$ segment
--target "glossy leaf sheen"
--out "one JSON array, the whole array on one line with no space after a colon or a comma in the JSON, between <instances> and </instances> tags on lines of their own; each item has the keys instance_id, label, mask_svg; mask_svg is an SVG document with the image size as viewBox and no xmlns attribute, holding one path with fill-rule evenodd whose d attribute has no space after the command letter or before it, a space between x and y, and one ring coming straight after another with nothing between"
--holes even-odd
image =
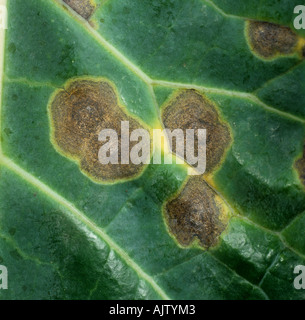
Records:
<instances>
[{"instance_id":1,"label":"glossy leaf sheen","mask_svg":"<svg viewBox=\"0 0 305 320\"><path fill-rule=\"evenodd\" d=\"M0 207L0 264L7 266L9 274L9 290L0 290L0 299L305 299L305 292L293 288L294 266L305 263L305 245L303 231L305 227L305 191L293 167L296 158L301 156L305 137L305 111L304 62L297 55L283 56L269 61L258 58L250 49L245 36L245 17L291 26L294 1L260 1L258 8L253 1L199 0L96 0L96 9L89 24L59 0L8 0L9 25L6 34L1 116ZM81 172L77 164L57 152L50 140L50 128L47 107L51 95L73 77L104 77L115 84L122 102L130 112L152 128L160 125L159 109L177 89L194 88L207 96L218 108L220 114L232 130L233 142L221 166L212 177L214 187L232 209L232 218L218 245L206 251L195 247L181 248L168 231L162 212L164 202L179 190L188 175L184 166L149 165L141 176L131 181L109 185L94 182Z\"/></svg>"}]
</instances>

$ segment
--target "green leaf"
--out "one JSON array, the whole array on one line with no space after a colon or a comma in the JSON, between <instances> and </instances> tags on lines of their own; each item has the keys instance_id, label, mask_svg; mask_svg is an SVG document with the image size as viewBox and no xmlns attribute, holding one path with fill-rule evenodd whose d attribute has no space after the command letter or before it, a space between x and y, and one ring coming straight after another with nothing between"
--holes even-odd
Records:
<instances>
[{"instance_id":1,"label":"green leaf","mask_svg":"<svg viewBox=\"0 0 305 320\"><path fill-rule=\"evenodd\" d=\"M304 33L293 30L293 9L298 1L260 1L259 7L252 1L202 0L66 0L7 0L8 26L3 47L4 64L1 87L0 212L0 264L8 268L8 290L0 289L0 299L305 299L305 292L294 288L294 266L305 264L305 204L303 147L305 139ZM64 97L75 96L73 90L83 90L93 102L100 93L93 88L104 86L111 94L102 98L116 101L106 113L112 124L125 116L148 129L161 128L164 123L174 126L175 112L181 111L183 128L204 120L211 137L208 141L208 167L205 175L195 178L188 176L189 164L150 164L140 169L139 173L118 179L114 169L111 180L104 179L99 170L89 165L91 145L85 129L73 140L68 133L71 124L65 116L68 106ZM190 102L204 112L195 117L187 108ZM194 221L196 208L209 223ZM159 146L165 157L170 156L167 148ZM92 124L92 119L86 120L80 119L82 125ZM260 39L260 29L268 35ZM190 206L183 207L183 200Z\"/></svg>"}]
</instances>

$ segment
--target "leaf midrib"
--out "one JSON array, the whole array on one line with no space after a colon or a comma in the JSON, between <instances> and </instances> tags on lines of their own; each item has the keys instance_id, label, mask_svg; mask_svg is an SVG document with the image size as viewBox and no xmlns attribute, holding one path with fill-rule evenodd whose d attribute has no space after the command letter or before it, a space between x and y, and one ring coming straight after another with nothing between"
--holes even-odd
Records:
<instances>
[{"instance_id":1,"label":"leaf midrib","mask_svg":"<svg viewBox=\"0 0 305 320\"><path fill-rule=\"evenodd\" d=\"M287 119L305 124L305 120L299 117L284 111L279 110L273 107L268 105L258 98L259 97L253 93L242 92L230 90L208 87L198 85L181 83L169 81L157 80L151 78L137 66L127 58L116 48L111 44L89 24L89 22L82 17L61 0L51 0L54 2L65 7L72 16L76 18L81 25L86 28L88 33L92 35L104 48L108 50L123 64L145 82L153 96L158 115L160 111L156 102L153 86L160 86L181 89L194 89L208 93L212 93L249 100L253 103L274 114ZM287 243L280 232L275 232L263 227L248 219L247 220L253 225L277 236L286 248L292 251L304 260L305 256L293 248ZM224 16L244 20L247 18L229 14L228 14L221 9L211 0L203 0L209 4L217 11ZM243 220L245 217L237 213L234 214ZM268 271L267 269L263 277L264 278ZM163 125L161 118L159 122ZM219 194L223 200L223 195ZM288 69L284 74L290 71ZM284 76L282 74L277 77ZM297 65L292 68L298 67Z\"/></svg>"},{"instance_id":2,"label":"leaf midrib","mask_svg":"<svg viewBox=\"0 0 305 320\"><path fill-rule=\"evenodd\" d=\"M110 43L98 32L91 26L87 20L86 20L76 12L62 0L52 0L53 3L60 7L65 7L70 15L83 26L86 30L103 48L107 50L119 61L146 83L147 86L151 88L155 85L180 89L194 89L208 93L215 93L227 96L231 96L240 98L247 99L258 105L268 111L279 115L282 117L297 121L305 124L305 120L299 117L283 111L281 111L273 107L268 105L262 101L255 95L251 93L208 87L192 84L179 83L175 82L153 79L127 58L114 46ZM224 16L231 16L225 13L211 1L205 0L208 3ZM232 16L236 19L241 17Z\"/></svg>"},{"instance_id":3,"label":"leaf midrib","mask_svg":"<svg viewBox=\"0 0 305 320\"><path fill-rule=\"evenodd\" d=\"M180 89L194 89L209 93L213 93L247 99L269 111L289 119L300 122L304 124L305 120L286 112L281 111L270 106L261 101L256 95L250 93L207 87L196 85L157 80L151 78L128 59L118 50L106 40L95 30L91 27L89 23L74 11L61 0L51 0L57 5L65 6L73 17L87 29L88 33L92 36L107 50L129 69L145 82L153 94L153 86L156 85ZM75 217L108 244L109 247L119 255L126 263L130 267L137 273L139 277L147 281L158 294L164 299L170 299L160 286L155 282L153 278L143 271L139 265L134 260L129 257L127 253L110 238L104 230L95 224L82 212L76 208L71 203L35 177L20 167L2 153L2 147L0 142L0 164L2 164L29 183L69 210ZM4 30L0 30L0 45L2 45L3 51L0 55L0 117L1 115L3 82L4 72L4 50L5 34ZM293 251L303 259L305 259L305 256L289 246L283 239L280 233L276 232L277 237L281 240L285 247ZM212 1L204 0L224 15L243 19L243 18L227 14L220 9ZM221 261L222 264L255 287L259 288L264 292L259 285L257 286L241 276ZM27 82L32 80L23 79L8 79L12 82L18 81L21 82ZM250 223L255 225L259 228L265 229L265 228L249 220ZM0 0L0 4L6 5L7 0ZM246 218L238 214L239 218ZM38 85L41 83L36 81L35 84ZM0 122L0 133L1 131L1 120ZM269 232L274 233L270 230L266 229ZM265 274L268 272L268 268Z\"/></svg>"},{"instance_id":4,"label":"leaf midrib","mask_svg":"<svg viewBox=\"0 0 305 320\"><path fill-rule=\"evenodd\" d=\"M83 212L79 210L71 203L66 199L53 190L48 186L26 171L17 165L11 160L2 154L0 158L0 163L19 176L24 180L35 187L40 191L45 194L51 199L52 199L57 203L66 208L69 212L73 214L76 219L83 224L96 235L102 239L116 254L124 260L128 266L136 272L140 278L144 279L146 282L150 284L157 294L165 300L171 300L168 296L158 284L154 280L151 276L150 276L131 258L129 256L124 250L111 239L103 229L99 227L86 216Z\"/></svg>"},{"instance_id":5,"label":"leaf midrib","mask_svg":"<svg viewBox=\"0 0 305 320\"><path fill-rule=\"evenodd\" d=\"M152 277L145 272L125 251L110 238L104 230L89 219L83 212L78 209L66 199L53 190L45 184L16 164L10 159L2 154L0 154L0 165L4 166L25 181L36 188L41 192L47 195L51 199L68 210L76 219L78 221L82 223L93 233L101 239L133 270L137 273L137 275L148 283L163 300L172 300L155 281ZM218 259L211 252L203 252L197 255L206 253L208 254L219 263L234 274L248 283L255 288L259 289L268 300L268 295L260 286L253 283L239 274L222 261ZM172 269L188 261L186 261L174 266Z\"/></svg>"}]
</instances>

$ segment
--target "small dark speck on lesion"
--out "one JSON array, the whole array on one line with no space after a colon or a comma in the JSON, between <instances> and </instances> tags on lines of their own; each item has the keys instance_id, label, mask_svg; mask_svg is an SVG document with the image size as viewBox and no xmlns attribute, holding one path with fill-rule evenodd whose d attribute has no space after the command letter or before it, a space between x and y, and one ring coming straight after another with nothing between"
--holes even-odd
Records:
<instances>
[{"instance_id":1,"label":"small dark speck on lesion","mask_svg":"<svg viewBox=\"0 0 305 320\"><path fill-rule=\"evenodd\" d=\"M93 0L64 0L65 3L86 20L89 20L90 18L93 14L96 8L96 6Z\"/></svg>"}]
</instances>

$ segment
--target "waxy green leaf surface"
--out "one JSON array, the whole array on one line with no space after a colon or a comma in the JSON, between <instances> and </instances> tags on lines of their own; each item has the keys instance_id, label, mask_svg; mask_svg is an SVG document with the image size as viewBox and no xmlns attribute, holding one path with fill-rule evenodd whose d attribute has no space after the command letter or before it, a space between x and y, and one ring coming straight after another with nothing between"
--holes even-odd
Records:
<instances>
[{"instance_id":1,"label":"waxy green leaf surface","mask_svg":"<svg viewBox=\"0 0 305 320\"><path fill-rule=\"evenodd\" d=\"M293 8L299 1L285 0L278 1L262 0L258 5L252 1L202 0L107 0L83 1L87 6L77 6L77 1L35 0L7 0L8 25L3 46L4 58L1 91L0 208L0 263L8 268L8 290L0 290L0 299L305 299L305 292L294 288L294 266L305 264L305 191L302 182L304 167L295 165L302 158L305 138L305 63L303 56L304 33L293 30ZM217 165L203 177L204 191L211 199L197 203L198 207L214 215L221 202L228 219L225 229L211 247L205 248L197 241L192 228L184 226L183 233L196 241L184 246L180 233L174 234L166 215L166 204L184 189L188 180L187 165L148 165L133 179L105 182L93 179L80 166L79 162L60 149L52 137L52 109L49 104L57 93L64 90L74 79L92 79L112 84L119 103L129 115L150 129L161 128L165 108L184 92L195 92L213 111L214 118L221 123L223 137L213 141L213 148L220 148ZM295 36L294 46L269 58L255 51L249 40L248 27L250 19L269 22L292 30Z\"/></svg>"}]
</instances>

